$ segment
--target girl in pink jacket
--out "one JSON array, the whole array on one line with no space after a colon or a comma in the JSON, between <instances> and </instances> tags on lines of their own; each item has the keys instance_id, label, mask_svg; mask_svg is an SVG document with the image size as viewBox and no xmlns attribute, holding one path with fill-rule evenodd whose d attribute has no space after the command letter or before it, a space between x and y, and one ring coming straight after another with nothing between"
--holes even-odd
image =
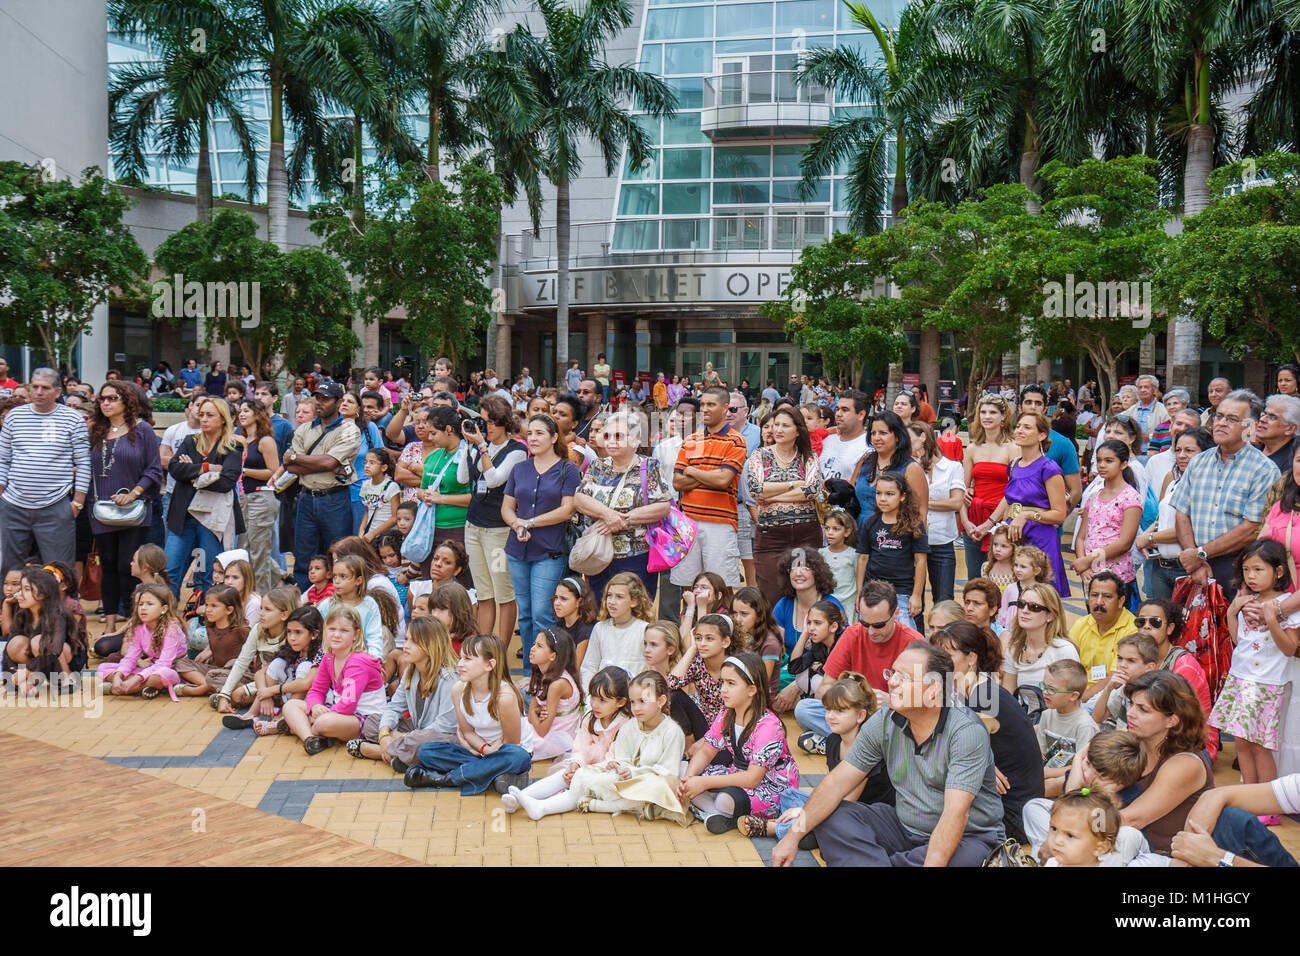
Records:
<instances>
[{"instance_id":1,"label":"girl in pink jacket","mask_svg":"<svg viewBox=\"0 0 1300 956\"><path fill-rule=\"evenodd\" d=\"M174 686L183 682L182 673L196 676L196 670L186 655L187 643L183 624L176 610L175 601L170 588L161 584L143 584L136 588L132 617L128 626L130 638L120 663L102 663L96 671L101 681L111 680L111 693L116 696L139 694L147 699L157 697L165 687L173 701L177 700Z\"/></svg>"},{"instance_id":2,"label":"girl in pink jacket","mask_svg":"<svg viewBox=\"0 0 1300 956\"><path fill-rule=\"evenodd\" d=\"M325 653L312 686L304 700L287 700L282 708L283 726L302 740L305 751L313 755L339 742L359 738L367 716L381 713L386 706L381 660L366 653L366 642L360 617L355 609L336 603L324 621Z\"/></svg>"},{"instance_id":3,"label":"girl in pink jacket","mask_svg":"<svg viewBox=\"0 0 1300 956\"><path fill-rule=\"evenodd\" d=\"M574 739L572 750L566 759L554 763L549 775L521 790L512 786L502 798L502 805L511 813L523 806L531 819L538 819L550 812L543 801L567 790L576 771L582 766L599 764L608 759L619 731L631 715L629 704L629 685L627 672L621 667L609 666L593 675L588 689L590 713L581 723Z\"/></svg>"}]
</instances>

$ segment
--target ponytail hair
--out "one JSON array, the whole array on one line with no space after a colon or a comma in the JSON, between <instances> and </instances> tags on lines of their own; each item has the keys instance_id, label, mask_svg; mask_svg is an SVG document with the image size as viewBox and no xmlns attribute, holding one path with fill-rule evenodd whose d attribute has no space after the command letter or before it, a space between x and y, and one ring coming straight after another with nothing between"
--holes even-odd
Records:
<instances>
[{"instance_id":1,"label":"ponytail hair","mask_svg":"<svg viewBox=\"0 0 1300 956\"><path fill-rule=\"evenodd\" d=\"M1123 466L1122 475L1125 481L1136 490L1138 485L1134 472L1128 463L1132 454L1128 445L1118 439L1111 439L1101 443L1094 453L1094 461L1097 453L1103 449L1109 450L1117 457Z\"/></svg>"}]
</instances>

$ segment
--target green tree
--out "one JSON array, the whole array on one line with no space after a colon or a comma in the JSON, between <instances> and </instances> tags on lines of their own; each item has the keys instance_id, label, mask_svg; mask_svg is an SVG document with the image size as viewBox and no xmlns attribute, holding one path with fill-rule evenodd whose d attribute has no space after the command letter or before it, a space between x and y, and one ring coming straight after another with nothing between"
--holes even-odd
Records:
<instances>
[{"instance_id":1,"label":"green tree","mask_svg":"<svg viewBox=\"0 0 1300 956\"><path fill-rule=\"evenodd\" d=\"M413 87L423 93L428 123L426 165L434 182L439 178L442 149L445 145L458 154L481 138L467 114L471 107L475 76L488 50L484 40L491 20L500 10L499 0L390 0L385 12L387 25L405 53L405 70Z\"/></svg>"},{"instance_id":2,"label":"green tree","mask_svg":"<svg viewBox=\"0 0 1300 956\"><path fill-rule=\"evenodd\" d=\"M1218 169L1210 176L1211 203L1203 212L1184 221L1184 232L1175 239L1157 276L1156 298L1167 310L1183 309L1206 326L1229 350L1277 361L1300 361L1300 296L1295 277L1300 274L1300 156L1288 153L1273 153ZM1243 181L1255 183L1241 189Z\"/></svg>"},{"instance_id":3,"label":"green tree","mask_svg":"<svg viewBox=\"0 0 1300 956\"><path fill-rule=\"evenodd\" d=\"M786 335L806 350L821 353L826 367L836 367L856 385L866 367L903 361L910 349L903 328L914 316L909 305L889 296L884 282L877 280L886 266L880 236L862 237L849 233L838 233L822 245L805 248L793 269L785 296L762 304L758 312L771 320L781 322Z\"/></svg>"},{"instance_id":4,"label":"green tree","mask_svg":"<svg viewBox=\"0 0 1300 956\"><path fill-rule=\"evenodd\" d=\"M1040 277L1038 309L1028 313L1028 335L1049 356L1071 356L1083 349L1097 368L1104 406L1118 386L1118 366L1123 356L1139 346L1146 335L1160 332L1167 321L1154 304L1153 278L1171 241L1164 227L1171 214L1157 205L1158 187L1153 174L1157 162L1141 155L1108 161L1088 160L1073 168L1054 161L1040 171L1051 198L1044 204L1040 223L1030 223L1026 229L1007 229L992 251L992 266Z\"/></svg>"},{"instance_id":5,"label":"green tree","mask_svg":"<svg viewBox=\"0 0 1300 956\"><path fill-rule=\"evenodd\" d=\"M202 318L206 348L219 341L237 345L247 363L260 370L264 359L291 364L312 354L348 358L359 344L348 323L354 306L348 278L340 262L319 247L309 246L283 253L272 243L257 238L258 223L244 211L221 209L207 223L193 222L167 238L155 251L155 264L165 277L152 287L154 317L166 318L174 327L184 318ZM245 316L228 307L209 311L210 294L202 296L203 305L196 310L186 286L192 283L211 288L239 289L246 301L258 303L255 314ZM179 315L174 306L178 296L174 283L178 275L184 284L179 294L183 310Z\"/></svg>"},{"instance_id":6,"label":"green tree","mask_svg":"<svg viewBox=\"0 0 1300 956\"><path fill-rule=\"evenodd\" d=\"M556 241L557 263L556 381L561 379L568 364L569 303L570 184L581 171L581 147L584 139L591 139L599 146L608 177L615 174L624 147L633 166L643 163L654 146L644 127L625 105L634 99L638 109L654 117L670 116L675 108L676 97L661 79L628 65L610 65L603 51L609 41L632 24L633 16L629 0L590 0L577 9L568 8L561 0L536 0L545 31L537 37L520 24L506 39L507 47L529 76L536 108L528 122L541 146L543 169L548 180L556 187Z\"/></svg>"},{"instance_id":7,"label":"green tree","mask_svg":"<svg viewBox=\"0 0 1300 956\"><path fill-rule=\"evenodd\" d=\"M51 177L43 167L0 161L0 338L9 344L29 346L43 352L49 365L56 368L68 358L79 337L89 330L96 305L106 302L111 290L130 296L147 273L149 261L122 220L133 201L92 167L83 171L79 183Z\"/></svg>"},{"instance_id":8,"label":"green tree","mask_svg":"<svg viewBox=\"0 0 1300 956\"><path fill-rule=\"evenodd\" d=\"M377 322L397 307L406 309L404 335L436 354L446 354L454 359L473 350L476 332L487 325L491 293L487 283L496 253L497 211L503 193L498 178L473 163L457 167L447 182L429 180L426 169L409 166L398 174L375 170L379 184L372 197L372 213L364 232L359 232L345 210L338 206L317 206L312 230L325 238L325 247L346 263L349 270L360 279L360 309L366 321Z\"/></svg>"}]
</instances>

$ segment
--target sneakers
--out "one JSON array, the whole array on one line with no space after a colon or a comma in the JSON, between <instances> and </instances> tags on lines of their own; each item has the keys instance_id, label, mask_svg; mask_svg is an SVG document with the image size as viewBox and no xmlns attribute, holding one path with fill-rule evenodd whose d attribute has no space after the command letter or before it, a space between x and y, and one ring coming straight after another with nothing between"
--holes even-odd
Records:
<instances>
[{"instance_id":1,"label":"sneakers","mask_svg":"<svg viewBox=\"0 0 1300 956\"><path fill-rule=\"evenodd\" d=\"M714 812L706 815L704 821L707 831L715 835L724 833L737 828L739 818Z\"/></svg>"},{"instance_id":2,"label":"sneakers","mask_svg":"<svg viewBox=\"0 0 1300 956\"><path fill-rule=\"evenodd\" d=\"M393 757L391 763L391 768L394 773L404 775L409 768L409 766L403 761L396 757Z\"/></svg>"},{"instance_id":3,"label":"sneakers","mask_svg":"<svg viewBox=\"0 0 1300 956\"><path fill-rule=\"evenodd\" d=\"M225 715L222 719L222 724L225 728L233 730L246 730L254 727L255 722L254 718L241 716L235 714Z\"/></svg>"},{"instance_id":4,"label":"sneakers","mask_svg":"<svg viewBox=\"0 0 1300 956\"><path fill-rule=\"evenodd\" d=\"M524 772L517 774L502 774L497 776L493 781L493 787L498 794L504 794L508 793L511 787L521 789L529 785L530 780L528 772Z\"/></svg>"},{"instance_id":5,"label":"sneakers","mask_svg":"<svg viewBox=\"0 0 1300 956\"><path fill-rule=\"evenodd\" d=\"M826 737L813 731L806 731L799 736L797 740L798 745L805 753L824 756L826 753Z\"/></svg>"}]
</instances>

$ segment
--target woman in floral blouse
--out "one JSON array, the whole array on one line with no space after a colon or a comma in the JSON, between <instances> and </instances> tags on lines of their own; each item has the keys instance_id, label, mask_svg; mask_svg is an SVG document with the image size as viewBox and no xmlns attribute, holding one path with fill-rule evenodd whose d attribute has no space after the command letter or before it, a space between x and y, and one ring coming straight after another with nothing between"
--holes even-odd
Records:
<instances>
[{"instance_id":1,"label":"woman in floral blouse","mask_svg":"<svg viewBox=\"0 0 1300 956\"><path fill-rule=\"evenodd\" d=\"M592 461L575 494L576 521L584 532L595 523L601 533L612 536L614 559L602 573L587 576L589 583L598 600L602 600L606 581L619 572L633 572L642 580L652 601L656 595L658 575L649 573L647 567L649 549L645 537L645 528L663 519L669 512L671 492L664 479L657 459L636 454L642 435L642 419L640 415L621 412L610 416L604 423L602 436L607 456Z\"/></svg>"},{"instance_id":2,"label":"woman in floral blouse","mask_svg":"<svg viewBox=\"0 0 1300 956\"><path fill-rule=\"evenodd\" d=\"M823 537L815 504L822 495L822 477L818 460L812 451L811 438L802 413L794 406L783 406L772 414L770 421L774 443L753 452L745 466L745 483L750 496L758 503L754 553L759 587L764 594L775 595L781 586L777 565L782 555L797 547L815 550L823 545Z\"/></svg>"}]
</instances>

